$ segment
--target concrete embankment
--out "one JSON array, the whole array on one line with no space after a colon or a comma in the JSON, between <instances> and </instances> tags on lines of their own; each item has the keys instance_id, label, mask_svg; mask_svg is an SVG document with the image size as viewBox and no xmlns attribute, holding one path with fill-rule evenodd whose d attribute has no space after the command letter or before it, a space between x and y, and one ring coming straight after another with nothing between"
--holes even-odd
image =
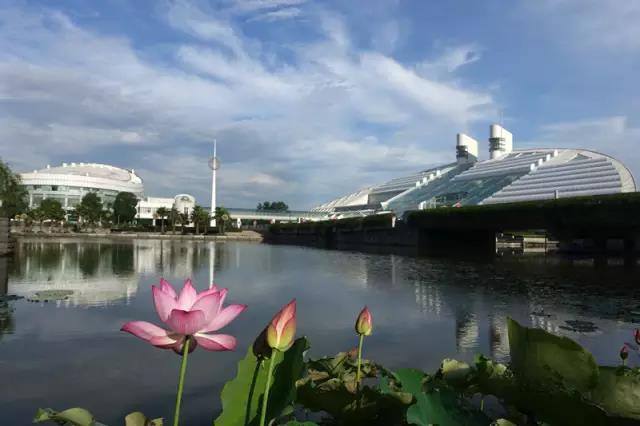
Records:
<instances>
[{"instance_id":1,"label":"concrete embankment","mask_svg":"<svg viewBox=\"0 0 640 426\"><path fill-rule=\"evenodd\" d=\"M28 232L16 231L11 234L18 238L65 238L94 239L98 238L102 239L125 240L155 239L189 241L243 241L260 242L264 239L261 234L251 231L247 231L228 233L224 235L204 235L160 233L118 233L96 232L92 233L48 232Z\"/></svg>"}]
</instances>

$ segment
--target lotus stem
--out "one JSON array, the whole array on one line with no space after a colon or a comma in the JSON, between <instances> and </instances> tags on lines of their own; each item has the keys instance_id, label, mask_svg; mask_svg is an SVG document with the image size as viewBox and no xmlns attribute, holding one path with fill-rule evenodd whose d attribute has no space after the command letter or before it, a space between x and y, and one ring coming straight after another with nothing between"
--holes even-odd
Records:
<instances>
[{"instance_id":1,"label":"lotus stem","mask_svg":"<svg viewBox=\"0 0 640 426\"><path fill-rule=\"evenodd\" d=\"M271 384L271 380L273 371L274 361L279 351L273 348L269 364L267 378L263 400L260 422L260 426L264 426L265 425L269 393Z\"/></svg>"},{"instance_id":2,"label":"lotus stem","mask_svg":"<svg viewBox=\"0 0 640 426\"><path fill-rule=\"evenodd\" d=\"M359 338L358 355L357 363L356 382L356 386L359 387L360 379L361 366L362 354L362 349L364 337L364 334L360 334Z\"/></svg>"},{"instance_id":3,"label":"lotus stem","mask_svg":"<svg viewBox=\"0 0 640 426\"><path fill-rule=\"evenodd\" d=\"M179 422L181 403L185 377L186 371L187 361L189 350L189 345L190 341L188 335L185 340L182 359L177 393L176 400L174 419L174 426L179 426Z\"/></svg>"}]
</instances>

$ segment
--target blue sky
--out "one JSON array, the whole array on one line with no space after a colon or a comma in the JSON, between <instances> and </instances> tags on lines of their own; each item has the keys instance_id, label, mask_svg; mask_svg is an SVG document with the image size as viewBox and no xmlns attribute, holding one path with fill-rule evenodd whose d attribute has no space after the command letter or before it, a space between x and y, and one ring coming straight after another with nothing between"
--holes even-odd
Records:
<instances>
[{"instance_id":1,"label":"blue sky","mask_svg":"<svg viewBox=\"0 0 640 426\"><path fill-rule=\"evenodd\" d=\"M168 196L187 191L207 206L209 178L207 162L214 136L218 141L221 164L219 194L222 205L250 208L263 200L283 199L295 208L308 208L342 194L432 165L453 160L456 131L465 131L481 142L481 157L487 157L488 124L500 120L513 134L516 147L581 147L606 152L624 161L640 177L640 24L640 1L555 0L523 1L348 1L320 2L300 0L150 1L4 1L0 6L0 156L21 172L61 162L103 162L134 169L142 175L148 195Z\"/></svg>"}]
</instances>

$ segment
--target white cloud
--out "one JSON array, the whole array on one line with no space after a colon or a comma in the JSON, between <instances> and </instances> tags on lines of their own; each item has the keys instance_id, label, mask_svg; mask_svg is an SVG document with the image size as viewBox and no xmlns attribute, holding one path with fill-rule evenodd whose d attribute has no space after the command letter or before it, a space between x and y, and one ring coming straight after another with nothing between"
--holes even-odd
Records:
<instances>
[{"instance_id":1,"label":"white cloud","mask_svg":"<svg viewBox=\"0 0 640 426\"><path fill-rule=\"evenodd\" d=\"M291 7L265 12L248 20L252 21L266 21L270 22L288 19L294 18L298 17L302 15L302 10L299 8Z\"/></svg>"},{"instance_id":2,"label":"white cloud","mask_svg":"<svg viewBox=\"0 0 640 426\"><path fill-rule=\"evenodd\" d=\"M566 122L553 123L541 126L535 141L523 142L529 146L539 146L542 142L544 146L554 147L583 148L592 150L610 155L619 160L629 168L635 176L640 178L640 128L631 126L625 116L610 116Z\"/></svg>"},{"instance_id":3,"label":"white cloud","mask_svg":"<svg viewBox=\"0 0 640 426\"><path fill-rule=\"evenodd\" d=\"M248 183L261 186L280 186L287 184L283 180L277 177L270 175L266 173L259 173L248 178Z\"/></svg>"},{"instance_id":4,"label":"white cloud","mask_svg":"<svg viewBox=\"0 0 640 426\"><path fill-rule=\"evenodd\" d=\"M544 0L533 2L525 2L522 11L528 20L532 20L538 28L544 27L556 40L561 40L565 37L570 37L572 44L588 48L597 47L625 52L640 49L640 2L634 0L626 1L588 0Z\"/></svg>"},{"instance_id":5,"label":"white cloud","mask_svg":"<svg viewBox=\"0 0 640 426\"><path fill-rule=\"evenodd\" d=\"M194 193L204 205L208 197L208 170L206 163L212 138L217 136L223 165L220 175L221 203L232 206L253 206L258 198L285 199L292 207L306 208L343 193L453 157L453 139L457 128L494 115L495 103L489 92L470 89L448 77L422 75L415 71L415 64L404 64L384 53L354 48L346 21L337 14L317 8L307 24L323 32L317 39L292 46L286 62L259 40L248 37L225 16L209 13L188 3L176 3L165 12L169 26L193 37L193 41L169 45L174 63L153 63L125 37L100 34L83 28L57 11L0 9L0 106L5 114L0 123L0 140L16 141L13 146L0 145L0 156L20 159L20 166L29 169L58 161L108 161L140 171L149 194L170 195L180 192ZM278 11L302 2L253 2L245 13Z\"/></svg>"},{"instance_id":6,"label":"white cloud","mask_svg":"<svg viewBox=\"0 0 640 426\"><path fill-rule=\"evenodd\" d=\"M439 56L432 60L427 60L417 65L416 69L419 74L426 77L443 76L449 73L453 73L463 66L471 64L477 61L481 58L481 49L476 45L471 44L469 45L464 45L447 47Z\"/></svg>"}]
</instances>

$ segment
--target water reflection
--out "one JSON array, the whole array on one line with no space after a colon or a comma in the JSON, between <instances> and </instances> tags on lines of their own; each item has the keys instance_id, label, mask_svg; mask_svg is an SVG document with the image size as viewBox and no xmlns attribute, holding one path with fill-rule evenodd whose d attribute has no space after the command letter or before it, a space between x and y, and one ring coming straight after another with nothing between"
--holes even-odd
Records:
<instances>
[{"instance_id":1,"label":"water reflection","mask_svg":"<svg viewBox=\"0 0 640 426\"><path fill-rule=\"evenodd\" d=\"M169 417L175 382L176 358L117 331L122 323L133 319L157 321L149 289L162 275L174 283L191 276L201 291L214 281L230 289L230 303L248 303L249 309L224 332L237 336L240 346L237 353L212 354L196 351L190 361L190 389L203 397L188 399L189 424L210 424L213 396L232 375L253 338L281 305L293 297L298 298L299 333L312 337L311 356L315 357L349 349L356 344L352 322L364 303L374 312L375 335L367 341L367 351L373 358L392 368L411 366L433 371L445 356L471 361L477 352L504 361L508 356L507 318L574 338L593 352L600 363L616 364L618 343L628 339L636 318L640 321L640 293L635 280L635 270L623 265L596 266L593 262L547 257L512 257L483 261L423 258L259 244L178 241L21 240L14 260L0 259L0 292L28 297L43 290L74 290L69 300L38 304L0 299L0 374L6 379L0 383L19 383L6 393L0 388L0 424L25 424L37 406L96 406L96 413L106 424L118 424L122 419L108 407L123 407ZM68 356L69 348L74 348L74 357Z\"/></svg>"},{"instance_id":2,"label":"water reflection","mask_svg":"<svg viewBox=\"0 0 640 426\"><path fill-rule=\"evenodd\" d=\"M8 297L8 265L9 259L8 257L0 256L0 341L5 334L12 334L15 329L15 323L13 313L14 308Z\"/></svg>"}]
</instances>

